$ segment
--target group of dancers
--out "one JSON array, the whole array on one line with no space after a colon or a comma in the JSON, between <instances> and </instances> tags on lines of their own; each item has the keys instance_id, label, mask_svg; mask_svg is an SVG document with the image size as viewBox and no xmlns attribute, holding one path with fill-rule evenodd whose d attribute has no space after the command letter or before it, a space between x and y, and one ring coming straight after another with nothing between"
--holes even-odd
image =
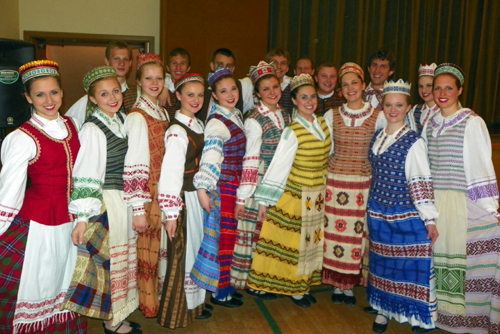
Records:
<instances>
[{"instance_id":1,"label":"group of dancers","mask_svg":"<svg viewBox=\"0 0 500 334\"><path fill-rule=\"evenodd\" d=\"M370 306L363 311L374 315L373 332L385 333L390 319L411 324L413 333L425 333L437 327L455 333L498 333L500 329L500 235L497 182L491 158L492 147L484 120L459 102L466 76L458 66L450 63L419 66L418 92L424 103L411 107L411 83L389 80L396 68L392 53L386 49L377 50L366 62L371 84L366 85L364 67L349 61L338 69L328 61L314 68L311 58L300 58L293 78L287 77L291 58L286 50L274 49L240 81L233 76L235 56L227 49L216 49L207 78L190 72L190 54L179 47L168 55L166 67L157 53L139 54L136 65L137 89L127 87L126 76L133 62L130 48L123 42L111 42L106 51L106 65L92 69L82 80L86 94L63 116L60 112L63 94L57 63L46 60L30 62L19 69L28 102L32 105L32 118L5 138L2 146L0 184L0 331L8 333L87 333L85 317L103 319L103 332L141 334L140 324L126 319L138 307L146 317L156 317L160 325L173 329L210 317L214 307L204 302L209 291L211 304L229 308L242 307L244 294L271 301L284 294L298 307L309 308L317 302L310 289L317 284L333 285L332 303L353 306L357 301L352 288L365 285Z\"/></svg>"}]
</instances>

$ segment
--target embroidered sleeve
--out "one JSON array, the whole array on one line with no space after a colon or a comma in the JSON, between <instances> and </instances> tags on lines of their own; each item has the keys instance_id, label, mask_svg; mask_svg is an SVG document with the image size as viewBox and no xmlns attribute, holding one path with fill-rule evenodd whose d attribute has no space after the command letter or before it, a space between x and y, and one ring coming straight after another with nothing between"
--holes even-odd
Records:
<instances>
[{"instance_id":1,"label":"embroidered sleeve","mask_svg":"<svg viewBox=\"0 0 500 334\"><path fill-rule=\"evenodd\" d=\"M164 213L167 220L174 220L178 218L179 213L182 209L184 204L180 196L181 191L183 186L185 162L188 145L188 139L186 131L180 125L171 125L167 131L165 137L165 147L166 149L162 165L159 183L159 190L158 201L161 209Z\"/></svg>"},{"instance_id":2,"label":"embroidered sleeve","mask_svg":"<svg viewBox=\"0 0 500 334\"><path fill-rule=\"evenodd\" d=\"M256 201L266 206L275 205L281 197L284 191L286 184L298 147L298 142L294 131L289 128L286 128L282 135L277 147L276 152L261 183L257 188L254 196Z\"/></svg>"},{"instance_id":3,"label":"embroidered sleeve","mask_svg":"<svg viewBox=\"0 0 500 334\"><path fill-rule=\"evenodd\" d=\"M243 160L243 170L240 185L237 191L237 204L245 205L245 200L252 196L257 186L260 158L260 153L262 142L262 129L256 120L252 119L247 119L245 122L246 150Z\"/></svg>"},{"instance_id":4,"label":"embroidered sleeve","mask_svg":"<svg viewBox=\"0 0 500 334\"><path fill-rule=\"evenodd\" d=\"M89 122L84 125L79 133L80 147L75 163L73 171L73 179L74 185L69 206L69 211L77 216L78 221L83 221L87 222L90 217L100 214L103 200L102 195L104 179L106 170L107 148L107 142L104 133L94 124Z\"/></svg>"},{"instance_id":5,"label":"embroidered sleeve","mask_svg":"<svg viewBox=\"0 0 500 334\"><path fill-rule=\"evenodd\" d=\"M470 116L465 129L464 148L464 168L466 179L468 192L470 199L487 211L499 216L497 212L498 206L499 195L496 177L492 161L492 151L491 142L487 128L482 118L478 116Z\"/></svg>"},{"instance_id":6,"label":"embroidered sleeve","mask_svg":"<svg viewBox=\"0 0 500 334\"><path fill-rule=\"evenodd\" d=\"M213 191L217 188L217 183L220 177L221 168L224 157L223 154L223 146L226 141L230 139L230 133L226 126L220 121L216 119L211 119L205 129L205 143L200 163L200 167L194 178L193 182L196 189L204 189L209 191Z\"/></svg>"},{"instance_id":7,"label":"embroidered sleeve","mask_svg":"<svg viewBox=\"0 0 500 334\"><path fill-rule=\"evenodd\" d=\"M18 213L23 203L25 193L27 178L28 162L35 157L37 152L37 146L34 140L20 130L15 130L5 138L2 144L1 151L2 168L0 175L0 236L6 231Z\"/></svg>"},{"instance_id":8,"label":"embroidered sleeve","mask_svg":"<svg viewBox=\"0 0 500 334\"><path fill-rule=\"evenodd\" d=\"M426 225L430 224L435 225L438 216L438 212L435 206L435 202L432 179L427 156L427 148L423 139L420 139L415 142L408 152L405 164L405 170L410 196L418 212L420 217Z\"/></svg>"},{"instance_id":9,"label":"embroidered sleeve","mask_svg":"<svg viewBox=\"0 0 500 334\"><path fill-rule=\"evenodd\" d=\"M149 138L147 123L143 116L138 113L134 112L127 115L125 122L125 128L128 138L128 150L125 159L124 173L123 177L124 181L124 199L129 206L133 207L133 215L139 215L144 214L144 203L151 202L151 196L148 184L150 167Z\"/></svg>"},{"instance_id":10,"label":"embroidered sleeve","mask_svg":"<svg viewBox=\"0 0 500 334\"><path fill-rule=\"evenodd\" d=\"M418 132L417 127L414 112L415 114L415 111L418 106L419 105L415 105L407 114L405 118L405 123L409 125L412 130Z\"/></svg>"}]
</instances>

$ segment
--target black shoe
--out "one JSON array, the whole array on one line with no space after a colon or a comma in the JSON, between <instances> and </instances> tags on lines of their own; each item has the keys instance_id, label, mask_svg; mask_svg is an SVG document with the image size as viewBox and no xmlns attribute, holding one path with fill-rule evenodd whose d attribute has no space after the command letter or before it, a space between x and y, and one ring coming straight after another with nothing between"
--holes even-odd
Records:
<instances>
[{"instance_id":1,"label":"black shoe","mask_svg":"<svg viewBox=\"0 0 500 334\"><path fill-rule=\"evenodd\" d=\"M106 328L104 324L103 328L104 326L104 333L107 334L116 334L120 333L117 331L124 325L123 321L114 331ZM131 325L131 330L124 334L143 334L142 330L138 328L133 328Z\"/></svg>"},{"instance_id":2,"label":"black shoe","mask_svg":"<svg viewBox=\"0 0 500 334\"><path fill-rule=\"evenodd\" d=\"M435 330L435 328L427 329L416 326L413 326L412 328L412 332L418 334L427 333L431 331Z\"/></svg>"},{"instance_id":3,"label":"black shoe","mask_svg":"<svg viewBox=\"0 0 500 334\"><path fill-rule=\"evenodd\" d=\"M376 333L384 333L387 329L388 325L388 321L384 324L380 324L374 321L372 328L372 330ZM386 319L387 321L387 318Z\"/></svg>"},{"instance_id":4,"label":"black shoe","mask_svg":"<svg viewBox=\"0 0 500 334\"><path fill-rule=\"evenodd\" d=\"M241 293L235 292L232 294L232 298L239 299L237 300L243 301L244 297Z\"/></svg>"},{"instance_id":5,"label":"black shoe","mask_svg":"<svg viewBox=\"0 0 500 334\"><path fill-rule=\"evenodd\" d=\"M140 329L141 327L142 326L138 323L128 320L123 320L125 321L121 321L123 322L121 323L128 324L129 327L136 329ZM103 328L105 328L105 324L103 321L102 324Z\"/></svg>"},{"instance_id":6,"label":"black shoe","mask_svg":"<svg viewBox=\"0 0 500 334\"><path fill-rule=\"evenodd\" d=\"M311 304L308 299L309 298L304 297L300 299L296 299L291 296L289 296L293 303L300 307L304 308L308 308L312 305Z\"/></svg>"},{"instance_id":7,"label":"black shoe","mask_svg":"<svg viewBox=\"0 0 500 334\"><path fill-rule=\"evenodd\" d=\"M366 307L362 310L366 313L369 314L374 315L378 314L378 311L373 308L374 307L368 306L370 307Z\"/></svg>"},{"instance_id":8,"label":"black shoe","mask_svg":"<svg viewBox=\"0 0 500 334\"><path fill-rule=\"evenodd\" d=\"M210 318L212 315L212 313L206 309L205 308L202 312L202 314L194 318L197 320L202 320Z\"/></svg>"},{"instance_id":9,"label":"black shoe","mask_svg":"<svg viewBox=\"0 0 500 334\"><path fill-rule=\"evenodd\" d=\"M265 300L273 300L278 298L279 297L275 294L266 292L262 293L258 293L260 292L258 291L247 289L246 292L251 295L262 299Z\"/></svg>"},{"instance_id":10,"label":"black shoe","mask_svg":"<svg viewBox=\"0 0 500 334\"><path fill-rule=\"evenodd\" d=\"M346 296L342 293L341 294L337 294L333 293L331 299L334 304L341 304L344 300Z\"/></svg>"},{"instance_id":11,"label":"black shoe","mask_svg":"<svg viewBox=\"0 0 500 334\"><path fill-rule=\"evenodd\" d=\"M207 303L205 303L204 306L204 310L206 310L210 312L212 312L214 309L215 308L211 305Z\"/></svg>"},{"instance_id":12,"label":"black shoe","mask_svg":"<svg viewBox=\"0 0 500 334\"><path fill-rule=\"evenodd\" d=\"M241 300L234 298L231 299L226 301L220 300L215 299L212 295L209 301L213 304L229 308L235 308L240 307L244 304L243 303Z\"/></svg>"},{"instance_id":13,"label":"black shoe","mask_svg":"<svg viewBox=\"0 0 500 334\"><path fill-rule=\"evenodd\" d=\"M344 299L344 303L348 306L352 306L356 305L356 300L355 296L347 296L343 295L345 296Z\"/></svg>"},{"instance_id":14,"label":"black shoe","mask_svg":"<svg viewBox=\"0 0 500 334\"><path fill-rule=\"evenodd\" d=\"M317 303L317 301L315 297L312 294L308 293L310 294L305 294L305 296L309 301L311 305L313 305Z\"/></svg>"}]
</instances>

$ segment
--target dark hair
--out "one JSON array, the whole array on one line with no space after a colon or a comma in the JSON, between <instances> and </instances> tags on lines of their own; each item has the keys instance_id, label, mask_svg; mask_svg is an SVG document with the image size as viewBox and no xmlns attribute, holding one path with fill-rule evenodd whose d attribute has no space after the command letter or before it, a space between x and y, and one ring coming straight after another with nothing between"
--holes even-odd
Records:
<instances>
[{"instance_id":1,"label":"dark hair","mask_svg":"<svg viewBox=\"0 0 500 334\"><path fill-rule=\"evenodd\" d=\"M433 90L434 88L435 82L437 77L444 75L447 75L453 78L454 78L457 88L458 89L459 89L463 86L462 85L459 79L459 78L451 73L441 73L437 75L436 75L433 80Z\"/></svg>"},{"instance_id":2,"label":"dark hair","mask_svg":"<svg viewBox=\"0 0 500 334\"><path fill-rule=\"evenodd\" d=\"M127 49L129 53L129 57L131 61L132 59L132 50L130 46L124 41L118 40L113 40L109 42L106 48L105 53L106 59L110 60L112 49L116 48L121 49Z\"/></svg>"},{"instance_id":3,"label":"dark hair","mask_svg":"<svg viewBox=\"0 0 500 334\"><path fill-rule=\"evenodd\" d=\"M220 54L227 57L232 57L236 63L236 58L233 52L230 50L226 48L219 48L213 52L212 58L212 62L215 63L216 56Z\"/></svg>"},{"instance_id":4,"label":"dark hair","mask_svg":"<svg viewBox=\"0 0 500 334\"><path fill-rule=\"evenodd\" d=\"M162 72L165 73L165 69L163 65L159 63L155 62L149 62L142 65L142 66L137 69L136 74L136 81L140 81L142 76L143 70L146 65L152 65L150 64L156 65L162 68Z\"/></svg>"},{"instance_id":5,"label":"dark hair","mask_svg":"<svg viewBox=\"0 0 500 334\"><path fill-rule=\"evenodd\" d=\"M277 48L270 50L266 55L266 62L270 63L270 59L275 56L281 56L286 58L287 60L288 65L290 65L290 55L288 51L282 48Z\"/></svg>"},{"instance_id":6,"label":"dark hair","mask_svg":"<svg viewBox=\"0 0 500 334\"><path fill-rule=\"evenodd\" d=\"M303 87L310 86L314 88L316 91L316 87L312 84L304 84L306 85L302 85L292 90L290 93L291 98L296 99L298 91L299 91L299 89Z\"/></svg>"},{"instance_id":7,"label":"dark hair","mask_svg":"<svg viewBox=\"0 0 500 334\"><path fill-rule=\"evenodd\" d=\"M167 64L169 64L172 57L176 56L180 56L188 59L188 66L191 66L191 60L189 52L186 49L182 48L175 48L169 52L167 59Z\"/></svg>"},{"instance_id":8,"label":"dark hair","mask_svg":"<svg viewBox=\"0 0 500 334\"><path fill-rule=\"evenodd\" d=\"M96 80L91 83L88 90L88 96L91 96L95 98L95 88L98 82L109 79L115 79L118 85L119 88L120 86L120 92L121 90L121 86L116 76L107 76L107 77L103 77Z\"/></svg>"},{"instance_id":9,"label":"dark hair","mask_svg":"<svg viewBox=\"0 0 500 334\"><path fill-rule=\"evenodd\" d=\"M336 69L337 69L335 65L331 62L327 61L328 62L324 62L319 65L316 69L315 74L317 75L321 68L325 67L332 68L332 67Z\"/></svg>"},{"instance_id":10,"label":"dark hair","mask_svg":"<svg viewBox=\"0 0 500 334\"><path fill-rule=\"evenodd\" d=\"M50 75L42 75L44 76L40 76L32 78L27 81L23 84L24 92L29 95L30 95L31 87L33 82L39 79L41 79L49 77L53 77L57 82L59 86L59 88L62 88L60 76Z\"/></svg>"},{"instance_id":11,"label":"dark hair","mask_svg":"<svg viewBox=\"0 0 500 334\"><path fill-rule=\"evenodd\" d=\"M259 93L260 85L262 81L263 80L268 79L273 77L277 79L279 85L279 80L275 74L267 74L261 77L255 82L254 87L254 91L255 93Z\"/></svg>"},{"instance_id":12,"label":"dark hair","mask_svg":"<svg viewBox=\"0 0 500 334\"><path fill-rule=\"evenodd\" d=\"M396 62L395 57L391 50L387 48L381 48L376 51L372 54L370 55L367 61L367 68L369 68L374 60L378 59L382 60L386 60L389 61L390 69L390 71L394 71L396 67Z\"/></svg>"},{"instance_id":13,"label":"dark hair","mask_svg":"<svg viewBox=\"0 0 500 334\"><path fill-rule=\"evenodd\" d=\"M298 62L302 60L306 60L310 62L311 64L311 69L315 70L314 69L314 61L308 56L304 56L302 57L298 59L297 58L296 64L296 66Z\"/></svg>"}]
</instances>

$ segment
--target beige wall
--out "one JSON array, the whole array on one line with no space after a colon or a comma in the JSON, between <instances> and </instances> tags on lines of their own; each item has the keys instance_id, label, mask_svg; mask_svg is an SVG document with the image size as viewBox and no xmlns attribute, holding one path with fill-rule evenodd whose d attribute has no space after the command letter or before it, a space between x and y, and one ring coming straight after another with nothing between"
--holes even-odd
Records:
<instances>
[{"instance_id":1,"label":"beige wall","mask_svg":"<svg viewBox=\"0 0 500 334\"><path fill-rule=\"evenodd\" d=\"M19 39L19 0L0 0L0 38L15 39Z\"/></svg>"},{"instance_id":2,"label":"beige wall","mask_svg":"<svg viewBox=\"0 0 500 334\"><path fill-rule=\"evenodd\" d=\"M53 32L128 35L143 36L155 36L155 52L159 51L159 40L160 0L14 0L0 0L2 7L0 18L3 27L3 19L4 13L3 4L12 2L18 3L19 23L19 32L17 38L22 39L24 30Z\"/></svg>"}]
</instances>

